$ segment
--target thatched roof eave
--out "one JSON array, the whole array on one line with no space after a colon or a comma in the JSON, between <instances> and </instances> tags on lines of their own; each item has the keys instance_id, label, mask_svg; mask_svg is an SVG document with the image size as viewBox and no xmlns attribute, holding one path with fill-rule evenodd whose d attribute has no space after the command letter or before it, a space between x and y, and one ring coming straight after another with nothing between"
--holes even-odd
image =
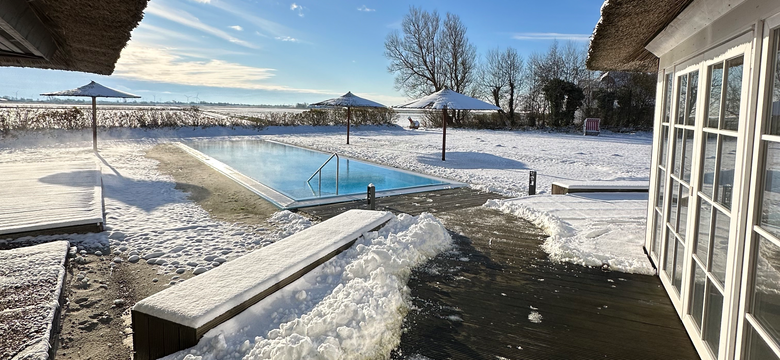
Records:
<instances>
[{"instance_id":1,"label":"thatched roof eave","mask_svg":"<svg viewBox=\"0 0 780 360\"><path fill-rule=\"evenodd\" d=\"M38 33L50 36L46 43L54 44L53 49L42 56L23 56L0 53L0 66L12 66L76 71L107 75L112 73L122 50L130 39L132 30L139 24L143 17L143 12L149 0L22 0L35 15L42 25L43 30Z\"/></svg>"},{"instance_id":2,"label":"thatched roof eave","mask_svg":"<svg viewBox=\"0 0 780 360\"><path fill-rule=\"evenodd\" d=\"M589 69L607 71L637 71L654 72L658 70L658 58L644 47L679 15L694 0L607 0L601 8L601 19L597 25L591 40L586 64Z\"/></svg>"}]
</instances>

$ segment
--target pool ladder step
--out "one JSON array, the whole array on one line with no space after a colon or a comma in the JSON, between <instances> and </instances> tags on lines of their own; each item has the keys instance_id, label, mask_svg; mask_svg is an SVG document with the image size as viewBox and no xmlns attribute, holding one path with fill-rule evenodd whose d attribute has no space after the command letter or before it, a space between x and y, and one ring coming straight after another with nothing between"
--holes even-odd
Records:
<instances>
[{"instance_id":1,"label":"pool ladder step","mask_svg":"<svg viewBox=\"0 0 780 360\"><path fill-rule=\"evenodd\" d=\"M319 174L318 181L318 192L319 192L318 196L321 196L322 178L322 170L334 157L337 159L336 166L336 195L340 194L339 193L339 167L340 159L338 154L334 152L311 176L307 179L307 183L314 194L314 190L311 187L310 181L312 180L314 176Z\"/></svg>"}]
</instances>

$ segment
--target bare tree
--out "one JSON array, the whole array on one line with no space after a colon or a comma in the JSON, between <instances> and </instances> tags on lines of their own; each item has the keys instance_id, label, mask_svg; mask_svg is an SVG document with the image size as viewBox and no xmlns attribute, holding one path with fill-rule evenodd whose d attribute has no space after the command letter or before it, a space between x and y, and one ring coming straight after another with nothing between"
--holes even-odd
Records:
<instances>
[{"instance_id":1,"label":"bare tree","mask_svg":"<svg viewBox=\"0 0 780 360\"><path fill-rule=\"evenodd\" d=\"M466 37L466 28L457 15L447 13L443 23L437 11L429 12L413 6L402 22L402 31L392 31L385 40L385 55L390 61L388 71L396 74L395 83L396 88L411 97L422 96L442 89L446 86L458 92L467 92L473 84L476 70L476 48Z\"/></svg>"},{"instance_id":2,"label":"bare tree","mask_svg":"<svg viewBox=\"0 0 780 360\"><path fill-rule=\"evenodd\" d=\"M466 35L467 28L461 21L459 17L447 12L443 25L443 31L441 36L442 60L444 67L446 82L446 86L455 91L461 93L466 93L468 88L473 84L474 77L476 69L476 47L470 43Z\"/></svg>"},{"instance_id":3,"label":"bare tree","mask_svg":"<svg viewBox=\"0 0 780 360\"><path fill-rule=\"evenodd\" d=\"M508 115L511 127L515 127L515 118L516 96L520 91L523 85L523 79L522 74L524 66L523 58L522 58L513 47L508 47L502 56L502 67L508 88L507 93L507 101Z\"/></svg>"},{"instance_id":4,"label":"bare tree","mask_svg":"<svg viewBox=\"0 0 780 360\"><path fill-rule=\"evenodd\" d=\"M501 101L507 81L502 66L502 54L498 48L489 50L486 55L485 60L480 70L479 83L485 94L490 97L494 105L501 107Z\"/></svg>"}]
</instances>

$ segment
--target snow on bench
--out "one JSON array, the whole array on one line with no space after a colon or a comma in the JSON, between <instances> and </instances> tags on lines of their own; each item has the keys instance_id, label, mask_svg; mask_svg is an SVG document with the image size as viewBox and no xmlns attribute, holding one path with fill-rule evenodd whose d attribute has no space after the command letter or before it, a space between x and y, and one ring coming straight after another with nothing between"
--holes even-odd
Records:
<instances>
[{"instance_id":1,"label":"snow on bench","mask_svg":"<svg viewBox=\"0 0 780 360\"><path fill-rule=\"evenodd\" d=\"M553 195L573 193L604 192L648 192L649 188L649 181L557 181L552 183L552 187L551 191Z\"/></svg>"},{"instance_id":2,"label":"snow on bench","mask_svg":"<svg viewBox=\"0 0 780 360\"><path fill-rule=\"evenodd\" d=\"M132 310L135 359L154 359L196 345L198 340L205 332L236 315L266 297L294 281L349 247L363 234L384 224L394 216L389 212L362 210L350 210L312 227L222 265L203 274L157 293L136 303Z\"/></svg>"}]
</instances>

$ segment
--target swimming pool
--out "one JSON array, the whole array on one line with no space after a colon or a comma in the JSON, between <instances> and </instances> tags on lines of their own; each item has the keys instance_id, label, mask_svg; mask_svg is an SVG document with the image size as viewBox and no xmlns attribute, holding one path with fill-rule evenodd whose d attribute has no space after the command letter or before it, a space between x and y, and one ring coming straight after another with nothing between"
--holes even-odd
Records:
<instances>
[{"instance_id":1,"label":"swimming pool","mask_svg":"<svg viewBox=\"0 0 780 360\"><path fill-rule=\"evenodd\" d=\"M372 183L375 187L377 196L381 196L459 187L465 184L347 158L343 156L334 157L315 175L307 181L333 154L330 154L271 141L259 140L207 140L176 144L207 164L284 209L361 199L365 199L367 184Z\"/></svg>"}]
</instances>

